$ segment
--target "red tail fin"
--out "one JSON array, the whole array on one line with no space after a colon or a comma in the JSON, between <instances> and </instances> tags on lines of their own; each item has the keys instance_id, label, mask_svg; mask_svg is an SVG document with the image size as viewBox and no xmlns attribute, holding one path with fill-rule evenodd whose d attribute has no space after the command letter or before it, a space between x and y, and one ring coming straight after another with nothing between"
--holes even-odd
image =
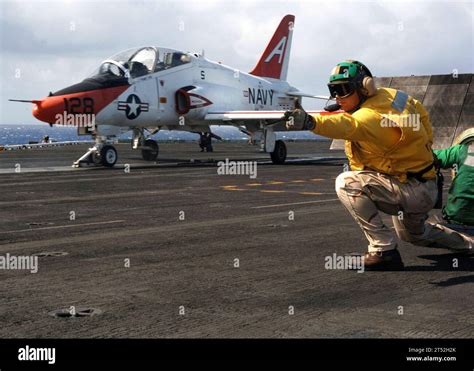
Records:
<instances>
[{"instance_id":1,"label":"red tail fin","mask_svg":"<svg viewBox=\"0 0 474 371\"><path fill-rule=\"evenodd\" d=\"M289 57L294 23L295 19L295 15L286 15L282 20L266 48L259 61L250 74L257 76L286 80L288 68Z\"/></svg>"}]
</instances>

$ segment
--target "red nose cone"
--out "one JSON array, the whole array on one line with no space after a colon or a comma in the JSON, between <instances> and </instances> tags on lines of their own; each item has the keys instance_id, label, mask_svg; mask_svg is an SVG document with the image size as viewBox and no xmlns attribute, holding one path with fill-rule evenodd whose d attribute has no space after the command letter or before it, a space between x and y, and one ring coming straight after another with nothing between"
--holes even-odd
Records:
<instances>
[{"instance_id":1,"label":"red nose cone","mask_svg":"<svg viewBox=\"0 0 474 371\"><path fill-rule=\"evenodd\" d=\"M39 117L39 107L40 103L36 103L38 104L34 104L32 111L33 116L39 120L40 120Z\"/></svg>"},{"instance_id":2,"label":"red nose cone","mask_svg":"<svg viewBox=\"0 0 474 371\"><path fill-rule=\"evenodd\" d=\"M64 125L64 116L76 115L91 114L96 115L105 107L109 104L128 88L128 85L85 91L74 93L55 96L49 96L40 101L36 101L32 111L33 116L39 120L52 124Z\"/></svg>"},{"instance_id":3,"label":"red nose cone","mask_svg":"<svg viewBox=\"0 0 474 371\"><path fill-rule=\"evenodd\" d=\"M56 115L62 115L64 108L64 103L61 97L48 97L39 102L34 105L32 112L33 116L39 120L52 124L54 124L57 119Z\"/></svg>"}]
</instances>

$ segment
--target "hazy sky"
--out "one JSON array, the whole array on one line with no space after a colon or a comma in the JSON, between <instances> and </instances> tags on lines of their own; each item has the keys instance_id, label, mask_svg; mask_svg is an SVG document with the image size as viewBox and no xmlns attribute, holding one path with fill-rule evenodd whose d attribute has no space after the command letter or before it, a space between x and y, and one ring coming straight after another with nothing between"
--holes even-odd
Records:
<instances>
[{"instance_id":1,"label":"hazy sky","mask_svg":"<svg viewBox=\"0 0 474 371\"><path fill-rule=\"evenodd\" d=\"M289 83L304 91L327 95L326 85L329 72L336 63L345 59L356 59L366 63L375 76L395 76L451 73L455 68L461 73L474 72L473 17L473 2L429 1L364 2L360 1L185 1L10 1L0 0L0 77L1 81L0 102L0 124L16 124L39 123L31 114L31 105L8 102L8 98L25 99L36 99L84 79L106 58L126 48L148 45L166 46L187 51L205 51L206 57L245 71L251 70L283 16L290 13L296 16L288 78ZM303 102L307 108L318 107L307 99Z\"/></svg>"}]
</instances>

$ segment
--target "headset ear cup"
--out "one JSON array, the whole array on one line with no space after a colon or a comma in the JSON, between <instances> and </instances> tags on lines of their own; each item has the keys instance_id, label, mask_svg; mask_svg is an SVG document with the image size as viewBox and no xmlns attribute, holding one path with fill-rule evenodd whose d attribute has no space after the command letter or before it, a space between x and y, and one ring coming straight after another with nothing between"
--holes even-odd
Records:
<instances>
[{"instance_id":1,"label":"headset ear cup","mask_svg":"<svg viewBox=\"0 0 474 371\"><path fill-rule=\"evenodd\" d=\"M367 76L363 78L362 85L362 89L364 94L368 97L374 96L376 92L376 88L374 79L371 77Z\"/></svg>"}]
</instances>

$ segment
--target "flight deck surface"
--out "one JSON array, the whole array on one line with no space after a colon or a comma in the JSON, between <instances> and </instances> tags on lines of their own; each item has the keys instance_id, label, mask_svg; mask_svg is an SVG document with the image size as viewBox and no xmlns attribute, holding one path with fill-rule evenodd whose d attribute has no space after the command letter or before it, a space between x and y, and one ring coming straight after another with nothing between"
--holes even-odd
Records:
<instances>
[{"instance_id":1,"label":"flight deck surface","mask_svg":"<svg viewBox=\"0 0 474 371\"><path fill-rule=\"evenodd\" d=\"M334 190L334 180L343 170L344 160L327 160L328 156L343 157L341 152L328 150L330 142L289 142L290 163L281 166L271 165L267 155L246 144L216 143L214 153L200 153L196 143L161 143L158 164L142 162L139 152L132 152L128 144L118 145L119 161L117 168L71 168L71 163L86 150L84 145L26 151L0 152L0 254L18 256L47 253L39 258L38 272L3 270L0 276L0 338L80 338L101 337L124 338L258 337L427 338L469 338L474 330L474 301L472 294L474 259L455 255L446 250L425 248L401 242L399 248L407 269L400 272L362 272L325 268L325 257L366 250L367 244L359 228L338 200ZM216 161L225 160L258 160L257 178L243 175L218 175ZM70 307L100 310L98 315L68 318L53 317L51 311Z\"/></svg>"}]
</instances>

